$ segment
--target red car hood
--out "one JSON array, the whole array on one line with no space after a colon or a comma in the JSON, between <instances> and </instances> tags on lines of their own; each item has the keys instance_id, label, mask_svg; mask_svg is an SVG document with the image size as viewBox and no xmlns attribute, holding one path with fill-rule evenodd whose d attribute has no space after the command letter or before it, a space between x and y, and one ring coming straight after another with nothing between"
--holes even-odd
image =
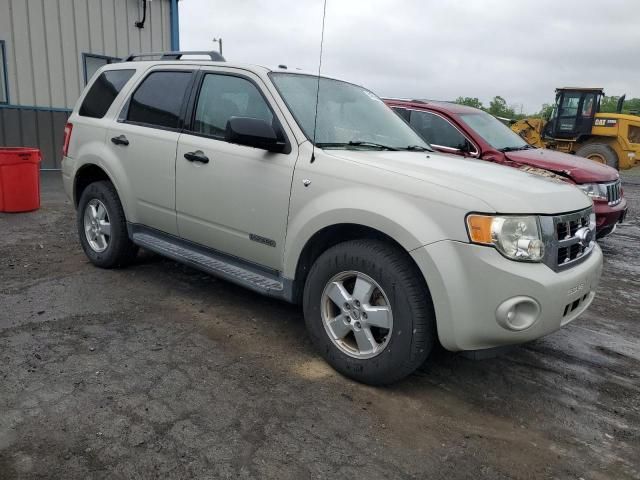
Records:
<instances>
[{"instance_id":1,"label":"red car hood","mask_svg":"<svg viewBox=\"0 0 640 480\"><path fill-rule=\"evenodd\" d=\"M567 175L576 183L586 183L605 182L617 180L619 177L617 170L613 168L588 159L547 149L536 148L536 149L521 150L504 153L508 160L521 164L524 164L548 170L557 173Z\"/></svg>"}]
</instances>

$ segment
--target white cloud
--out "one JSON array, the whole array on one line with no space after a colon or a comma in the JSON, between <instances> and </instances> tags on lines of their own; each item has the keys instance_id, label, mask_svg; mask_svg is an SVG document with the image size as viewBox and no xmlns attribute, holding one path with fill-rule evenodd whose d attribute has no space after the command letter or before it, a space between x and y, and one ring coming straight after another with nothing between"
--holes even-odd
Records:
<instances>
[{"instance_id":1,"label":"white cloud","mask_svg":"<svg viewBox=\"0 0 640 480\"><path fill-rule=\"evenodd\" d=\"M464 96L479 97L486 105L494 95L502 95L511 104L523 105L527 112L537 111L543 103L553 101L555 86L602 86L609 95L640 96L640 64L637 60L640 32L637 21L638 6L635 1L610 0L605 3L595 0L485 0L481 1L445 0L328 0L323 61L323 74L359 83L384 96L448 99ZM180 2L181 44L182 49L212 49L212 37L222 37L226 60L274 66L282 64L317 72L321 26L322 0L185 0Z\"/></svg>"}]
</instances>

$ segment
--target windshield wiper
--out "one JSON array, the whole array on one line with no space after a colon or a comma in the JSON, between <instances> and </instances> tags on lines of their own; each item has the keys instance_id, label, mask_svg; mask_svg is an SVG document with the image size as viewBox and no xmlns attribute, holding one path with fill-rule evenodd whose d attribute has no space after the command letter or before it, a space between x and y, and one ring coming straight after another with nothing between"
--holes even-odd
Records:
<instances>
[{"instance_id":1,"label":"windshield wiper","mask_svg":"<svg viewBox=\"0 0 640 480\"><path fill-rule=\"evenodd\" d=\"M509 152L523 150L531 148L533 148L532 146L527 144L528 145L517 147L505 147L498 149L499 151L504 152Z\"/></svg>"},{"instance_id":2,"label":"windshield wiper","mask_svg":"<svg viewBox=\"0 0 640 480\"><path fill-rule=\"evenodd\" d=\"M402 148L402 150L413 151L426 151L433 152L434 150L430 148L418 145L409 145L409 146Z\"/></svg>"},{"instance_id":3,"label":"windshield wiper","mask_svg":"<svg viewBox=\"0 0 640 480\"><path fill-rule=\"evenodd\" d=\"M393 151L397 151L397 148L373 142L363 141L351 141L347 142L320 142L315 144L320 148L328 147L331 148L336 148L352 146L373 147Z\"/></svg>"}]
</instances>

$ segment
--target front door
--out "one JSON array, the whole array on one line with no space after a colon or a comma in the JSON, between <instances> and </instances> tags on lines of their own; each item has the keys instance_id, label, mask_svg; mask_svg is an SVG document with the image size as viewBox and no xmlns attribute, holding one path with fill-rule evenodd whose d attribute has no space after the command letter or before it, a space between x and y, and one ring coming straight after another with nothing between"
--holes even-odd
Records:
<instances>
[{"instance_id":1,"label":"front door","mask_svg":"<svg viewBox=\"0 0 640 480\"><path fill-rule=\"evenodd\" d=\"M107 147L120 160L119 164L125 173L119 177L130 183L131 198L127 199L130 203L127 207L130 221L157 229L170 234L177 234L175 206L175 169L176 151L179 134L179 120L193 76L193 67L187 68L174 67L169 71L160 69L151 71L139 84L123 109L119 119L111 124L106 141Z\"/></svg>"},{"instance_id":2,"label":"front door","mask_svg":"<svg viewBox=\"0 0 640 480\"><path fill-rule=\"evenodd\" d=\"M226 122L232 117L249 117L268 121L286 139L294 140L293 134L284 126L285 122L278 118L268 91L264 89L260 78L248 72L241 74L225 69L203 69L196 101L187 131L179 138L176 160L176 207L179 236L191 241L269 268L280 270L287 224L291 184L297 153L297 145L291 141L287 153L272 153L261 149L225 142Z\"/></svg>"}]
</instances>

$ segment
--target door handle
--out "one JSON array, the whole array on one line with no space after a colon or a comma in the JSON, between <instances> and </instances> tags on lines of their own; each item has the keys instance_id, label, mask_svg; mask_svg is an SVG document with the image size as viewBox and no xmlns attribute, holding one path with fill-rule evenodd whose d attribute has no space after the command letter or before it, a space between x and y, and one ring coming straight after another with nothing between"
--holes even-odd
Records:
<instances>
[{"instance_id":1,"label":"door handle","mask_svg":"<svg viewBox=\"0 0 640 480\"><path fill-rule=\"evenodd\" d=\"M119 136L111 138L111 142L117 145L129 146L129 142L125 135L119 135Z\"/></svg>"},{"instance_id":2,"label":"door handle","mask_svg":"<svg viewBox=\"0 0 640 480\"><path fill-rule=\"evenodd\" d=\"M205 164L209 163L209 159L202 151L198 150L199 151L192 152L188 152L184 154L184 158L192 162L199 162Z\"/></svg>"}]
</instances>

